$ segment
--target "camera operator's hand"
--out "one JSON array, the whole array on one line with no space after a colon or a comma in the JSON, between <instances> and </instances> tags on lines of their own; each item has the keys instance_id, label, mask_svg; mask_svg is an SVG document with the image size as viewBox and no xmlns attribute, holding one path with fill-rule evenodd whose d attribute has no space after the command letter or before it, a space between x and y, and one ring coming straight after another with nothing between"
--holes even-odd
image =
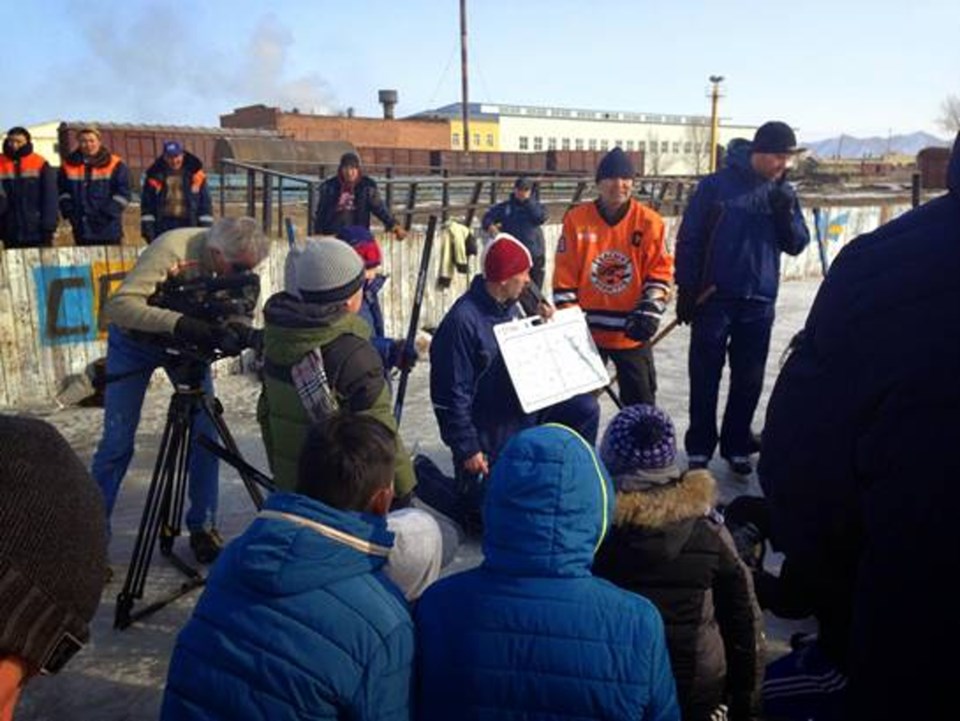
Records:
<instances>
[{"instance_id":1,"label":"camera operator's hand","mask_svg":"<svg viewBox=\"0 0 960 721\"><path fill-rule=\"evenodd\" d=\"M205 350L214 350L218 348L218 341L221 328L209 322L184 315L177 322L173 334L178 338Z\"/></svg>"},{"instance_id":2,"label":"camera operator's hand","mask_svg":"<svg viewBox=\"0 0 960 721\"><path fill-rule=\"evenodd\" d=\"M231 336L235 336L239 344L240 350L236 351L238 354L241 350L249 348L258 353L262 352L263 342L263 330L255 328L246 324L238 322L230 322L227 327L227 331ZM229 351L221 346L225 353Z\"/></svg>"}]
</instances>

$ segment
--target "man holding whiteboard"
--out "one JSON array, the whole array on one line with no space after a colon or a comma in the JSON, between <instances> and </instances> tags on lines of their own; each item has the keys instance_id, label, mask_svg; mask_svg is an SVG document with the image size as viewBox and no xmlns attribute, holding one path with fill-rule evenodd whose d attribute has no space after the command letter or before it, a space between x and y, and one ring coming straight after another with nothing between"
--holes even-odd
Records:
<instances>
[{"instance_id":1,"label":"man holding whiteboard","mask_svg":"<svg viewBox=\"0 0 960 721\"><path fill-rule=\"evenodd\" d=\"M484 255L483 274L474 278L468 291L455 302L442 321L431 344L430 385L431 399L443 441L452 451L458 496L471 499L468 505L478 508L482 495L482 483L499 451L509 438L522 429L549 422L561 423L574 429L591 444L595 443L599 422L599 406L594 395L585 393L531 414L523 411L495 337L494 326L521 318L523 313L518 300L530 282L531 256L525 246L509 234L501 233L491 242Z\"/></svg>"}]
</instances>

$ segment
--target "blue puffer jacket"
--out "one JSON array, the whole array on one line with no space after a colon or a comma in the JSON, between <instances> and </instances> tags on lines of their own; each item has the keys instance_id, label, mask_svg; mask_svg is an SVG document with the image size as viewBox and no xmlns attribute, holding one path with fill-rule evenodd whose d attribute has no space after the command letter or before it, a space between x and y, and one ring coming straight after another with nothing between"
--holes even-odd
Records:
<instances>
[{"instance_id":1,"label":"blue puffer jacket","mask_svg":"<svg viewBox=\"0 0 960 721\"><path fill-rule=\"evenodd\" d=\"M498 223L501 231L511 234L525 245L534 258L544 256L545 252L543 233L541 226L547 221L547 214L544 208L536 199L532 197L524 201L520 200L512 193L508 200L495 205L484 214L481 225L484 230L488 230L490 225Z\"/></svg>"},{"instance_id":2,"label":"blue puffer jacket","mask_svg":"<svg viewBox=\"0 0 960 721\"><path fill-rule=\"evenodd\" d=\"M939 718L956 699L956 666L929 652L930 644L953 649L960 643L960 619L953 594L936 591L956 566L960 543L956 528L960 489L951 458L960 437L960 142L958 136L948 174L948 193L851 242L839 253L817 295L799 343L783 367L769 402L758 474L765 494L770 499L774 541L789 559L791 572L805 578L819 612L829 614L830 627L820 633L834 659L849 669L849 719Z\"/></svg>"},{"instance_id":3,"label":"blue puffer jacket","mask_svg":"<svg viewBox=\"0 0 960 721\"><path fill-rule=\"evenodd\" d=\"M783 188L794 197L790 237L781 239L776 234L768 196L774 184L754 171L750 163L751 143L741 140L730 142L726 167L702 180L690 200L678 233L675 257L675 278L678 286L700 290L716 284L715 299L746 299L774 302L778 291L781 251L795 256L803 251L810 239L795 193L788 183Z\"/></svg>"},{"instance_id":4,"label":"blue puffer jacket","mask_svg":"<svg viewBox=\"0 0 960 721\"><path fill-rule=\"evenodd\" d=\"M364 283L362 303L358 313L370 326L372 330L370 341L381 356L385 374L389 374L389 370L397 365L397 354L393 339L385 337L385 329L382 310L379 300L379 293L387 281L387 276L379 274Z\"/></svg>"},{"instance_id":5,"label":"blue puffer jacket","mask_svg":"<svg viewBox=\"0 0 960 721\"><path fill-rule=\"evenodd\" d=\"M277 492L268 498L262 511L245 533L228 545L216 563L190 621L180 633L171 661L161 716L164 721L204 720L269 721L316 719L408 719L413 645L413 626L402 596L381 571L394 538L382 517L340 511L303 496Z\"/></svg>"},{"instance_id":6,"label":"blue puffer jacket","mask_svg":"<svg viewBox=\"0 0 960 721\"><path fill-rule=\"evenodd\" d=\"M417 646L416 716L420 719L680 719L661 617L648 600L591 575L590 567L596 550L605 535L613 513L614 493L609 477L587 443L573 431L555 424L522 431L507 444L492 471L484 509L484 563L478 568L437 581L422 595L416 610Z\"/></svg>"},{"instance_id":7,"label":"blue puffer jacket","mask_svg":"<svg viewBox=\"0 0 960 721\"><path fill-rule=\"evenodd\" d=\"M500 304L486 291L483 277L477 274L466 293L457 300L441 321L430 347L430 387L431 399L443 441L452 451L457 464L481 451L494 456L505 438L514 432L525 417L494 335L493 326L520 317L522 312L518 303Z\"/></svg>"}]
</instances>

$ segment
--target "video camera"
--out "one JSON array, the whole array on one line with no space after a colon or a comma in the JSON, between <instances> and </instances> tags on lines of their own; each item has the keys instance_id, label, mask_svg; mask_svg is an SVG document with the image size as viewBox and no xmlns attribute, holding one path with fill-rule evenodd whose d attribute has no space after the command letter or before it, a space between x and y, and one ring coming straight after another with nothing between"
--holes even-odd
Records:
<instances>
[{"instance_id":1,"label":"video camera","mask_svg":"<svg viewBox=\"0 0 960 721\"><path fill-rule=\"evenodd\" d=\"M253 317L260 291L260 277L251 270L224 276L198 277L187 279L172 277L158 284L156 291L148 300L148 304L181 313L186 316L228 329L243 348L253 348L258 350L262 343L262 332L241 321ZM163 336L163 342L173 350L184 351L191 355L197 355L197 351L192 348L183 348L183 342L175 337ZM239 351L232 352L219 347L215 356L237 355ZM200 352L209 352L208 348Z\"/></svg>"}]
</instances>

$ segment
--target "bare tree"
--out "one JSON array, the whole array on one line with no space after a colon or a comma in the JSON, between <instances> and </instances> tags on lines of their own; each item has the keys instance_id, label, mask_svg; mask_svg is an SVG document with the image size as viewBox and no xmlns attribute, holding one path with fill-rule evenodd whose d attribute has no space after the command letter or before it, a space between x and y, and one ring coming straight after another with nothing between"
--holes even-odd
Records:
<instances>
[{"instance_id":1,"label":"bare tree","mask_svg":"<svg viewBox=\"0 0 960 721\"><path fill-rule=\"evenodd\" d=\"M688 127L687 135L692 145L692 154L691 159L695 175L705 174L709 168L710 146L710 139L711 129L709 125L701 124L693 124Z\"/></svg>"},{"instance_id":2,"label":"bare tree","mask_svg":"<svg viewBox=\"0 0 960 721\"><path fill-rule=\"evenodd\" d=\"M647 138L647 148L650 150L645 158L645 163L648 163L648 169L647 174L655 176L660 175L662 166L661 161L661 156L658 136L648 133Z\"/></svg>"},{"instance_id":3,"label":"bare tree","mask_svg":"<svg viewBox=\"0 0 960 721\"><path fill-rule=\"evenodd\" d=\"M950 94L941 102L941 115L937 122L943 129L949 133L954 134L960 131L960 96Z\"/></svg>"}]
</instances>

